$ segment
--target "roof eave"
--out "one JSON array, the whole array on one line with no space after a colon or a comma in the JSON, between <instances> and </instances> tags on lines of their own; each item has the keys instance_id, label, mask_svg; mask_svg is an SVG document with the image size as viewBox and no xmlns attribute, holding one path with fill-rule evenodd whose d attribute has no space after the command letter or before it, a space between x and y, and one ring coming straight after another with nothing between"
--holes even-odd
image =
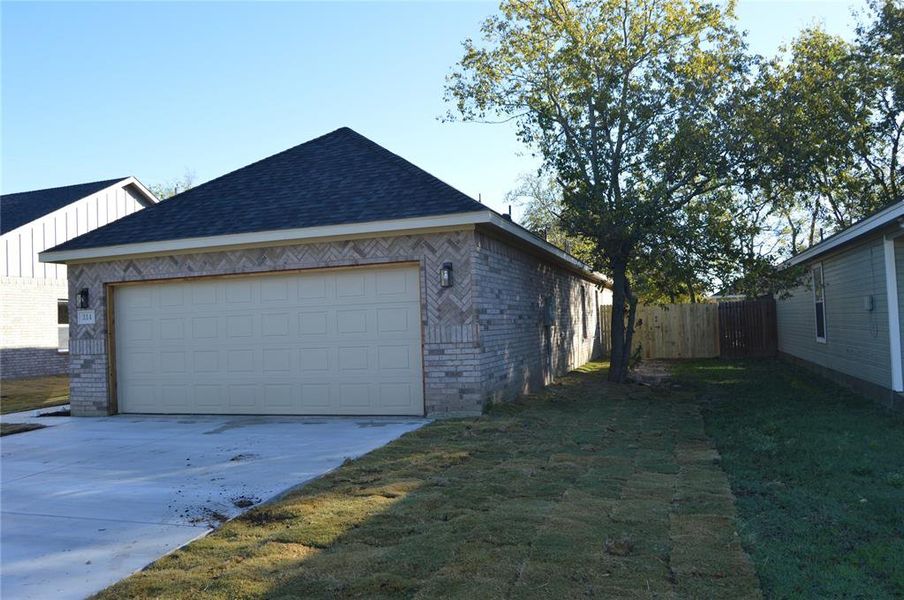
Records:
<instances>
[{"instance_id":1,"label":"roof eave","mask_svg":"<svg viewBox=\"0 0 904 600\"><path fill-rule=\"evenodd\" d=\"M124 188L130 186L137 190L141 197L137 200L146 208L160 201L153 192L152 192L134 176L129 176L85 196L82 196L56 209L41 215L23 224L2 233L3 236L17 231L30 225L36 221L54 214L65 210L73 204L92 196L116 188Z\"/></svg>"},{"instance_id":2,"label":"roof eave","mask_svg":"<svg viewBox=\"0 0 904 600\"><path fill-rule=\"evenodd\" d=\"M611 285L604 276L591 270L586 264L489 209L478 211L423 217L302 228L298 228L157 241L67 250L49 250L39 253L40 262L66 264L105 261L165 254L221 251L230 249L303 243L333 239L424 233L434 231L451 230L484 225L498 229L533 246L559 263L602 285Z\"/></svg>"},{"instance_id":3,"label":"roof eave","mask_svg":"<svg viewBox=\"0 0 904 600\"><path fill-rule=\"evenodd\" d=\"M897 220L900 227L904 227L904 200L902 200L815 245L785 261L783 265L789 267L808 262L863 237L879 231Z\"/></svg>"}]
</instances>

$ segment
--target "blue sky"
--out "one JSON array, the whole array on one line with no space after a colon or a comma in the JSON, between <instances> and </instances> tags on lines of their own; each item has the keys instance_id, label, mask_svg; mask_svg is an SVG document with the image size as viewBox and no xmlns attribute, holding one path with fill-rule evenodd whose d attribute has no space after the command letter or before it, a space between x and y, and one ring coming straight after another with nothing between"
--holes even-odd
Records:
<instances>
[{"instance_id":1,"label":"blue sky","mask_svg":"<svg viewBox=\"0 0 904 600\"><path fill-rule=\"evenodd\" d=\"M0 186L4 193L132 175L149 184L175 179L189 169L200 183L342 126L350 126L472 196L500 210L519 173L535 170L537 162L516 140L510 126L441 122L444 78L460 55L460 41L477 34L481 20L495 10L495 2L243 3L74 3L0 3L0 104ZM831 32L852 37L851 3L844 1L739 0L738 16L753 51L770 55L802 27L820 22Z\"/></svg>"}]
</instances>

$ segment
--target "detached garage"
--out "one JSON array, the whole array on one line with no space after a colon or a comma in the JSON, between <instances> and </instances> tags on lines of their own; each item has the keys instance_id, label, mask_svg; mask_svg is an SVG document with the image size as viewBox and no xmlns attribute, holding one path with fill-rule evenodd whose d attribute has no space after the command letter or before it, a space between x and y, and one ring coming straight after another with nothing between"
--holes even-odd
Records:
<instances>
[{"instance_id":1,"label":"detached garage","mask_svg":"<svg viewBox=\"0 0 904 600\"><path fill-rule=\"evenodd\" d=\"M44 252L40 259L69 266L71 403L73 414L86 416L119 413L323 415L414 415L447 416L478 413L487 402L503 401L542 386L600 353L599 304L609 301L604 279L574 258L353 131L344 128L238 170Z\"/></svg>"}]
</instances>

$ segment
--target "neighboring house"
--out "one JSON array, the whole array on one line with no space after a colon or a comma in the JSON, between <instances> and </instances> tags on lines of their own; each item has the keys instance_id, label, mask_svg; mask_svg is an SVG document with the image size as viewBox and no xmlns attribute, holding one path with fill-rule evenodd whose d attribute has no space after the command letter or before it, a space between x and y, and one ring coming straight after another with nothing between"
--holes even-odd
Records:
<instances>
[{"instance_id":1,"label":"neighboring house","mask_svg":"<svg viewBox=\"0 0 904 600\"><path fill-rule=\"evenodd\" d=\"M902 339L904 332L901 316L904 311L904 202L898 202L817 244L789 260L787 264L804 266L806 270L804 282L789 298L777 301L778 337L779 351L784 355L795 358L892 405L902 406L904 383L902 379Z\"/></svg>"},{"instance_id":2,"label":"neighboring house","mask_svg":"<svg viewBox=\"0 0 904 600\"><path fill-rule=\"evenodd\" d=\"M11 378L66 373L68 365L68 331L69 327L67 271L65 265L42 264L37 257L39 252L156 203L156 198L136 178L128 177L56 188L3 195L0 199L0 377Z\"/></svg>"},{"instance_id":3,"label":"neighboring house","mask_svg":"<svg viewBox=\"0 0 904 600\"><path fill-rule=\"evenodd\" d=\"M454 415L479 413L487 402L509 399L540 387L599 353L598 305L606 299L605 280L583 263L350 129L343 128L198 186L148 209L44 252L41 260L69 265L71 295L82 294L95 323L71 325L71 402L74 415L104 415L112 413L177 413L347 415Z\"/></svg>"}]
</instances>

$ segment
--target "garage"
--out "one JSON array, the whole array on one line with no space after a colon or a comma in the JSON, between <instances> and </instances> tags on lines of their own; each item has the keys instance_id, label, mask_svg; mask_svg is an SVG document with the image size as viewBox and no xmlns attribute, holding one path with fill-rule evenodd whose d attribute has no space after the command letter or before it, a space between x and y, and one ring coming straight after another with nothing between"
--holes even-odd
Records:
<instances>
[{"instance_id":1,"label":"garage","mask_svg":"<svg viewBox=\"0 0 904 600\"><path fill-rule=\"evenodd\" d=\"M609 302L608 280L575 257L352 130L342 128L221 176L40 253L43 262L66 265L71 293L69 350L71 411L74 416L103 416L121 413L287 415L405 415L441 418L480 415L489 404L504 402L533 391L603 352L598 304Z\"/></svg>"},{"instance_id":2,"label":"garage","mask_svg":"<svg viewBox=\"0 0 904 600\"><path fill-rule=\"evenodd\" d=\"M407 264L226 277L187 278L175 282L157 281L113 286L116 393L119 413L300 415L424 415L419 276L418 265Z\"/></svg>"}]
</instances>

